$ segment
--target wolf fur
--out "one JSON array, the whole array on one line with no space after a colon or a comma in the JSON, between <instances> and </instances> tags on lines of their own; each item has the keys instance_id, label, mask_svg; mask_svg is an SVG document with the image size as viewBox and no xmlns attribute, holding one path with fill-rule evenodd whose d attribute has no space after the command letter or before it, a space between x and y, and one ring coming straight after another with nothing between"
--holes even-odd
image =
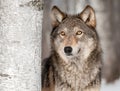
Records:
<instances>
[{"instance_id":1,"label":"wolf fur","mask_svg":"<svg viewBox=\"0 0 120 91\"><path fill-rule=\"evenodd\" d=\"M52 8L51 15L53 29L51 33L51 53L50 57L43 60L42 65L42 91L100 91L101 77L101 68L102 64L101 55L101 49L98 35L95 29L96 27L96 23L95 12L92 7L88 5L80 14L74 15L69 15L65 13L62 12L59 8L55 6ZM65 51L65 47L70 47L66 50Z\"/></svg>"}]
</instances>

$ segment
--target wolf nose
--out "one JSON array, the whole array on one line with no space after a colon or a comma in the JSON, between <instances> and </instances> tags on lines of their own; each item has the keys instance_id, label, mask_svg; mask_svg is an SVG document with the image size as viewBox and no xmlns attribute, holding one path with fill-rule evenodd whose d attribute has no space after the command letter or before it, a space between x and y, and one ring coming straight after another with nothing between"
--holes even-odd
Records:
<instances>
[{"instance_id":1,"label":"wolf nose","mask_svg":"<svg viewBox=\"0 0 120 91\"><path fill-rule=\"evenodd\" d=\"M64 52L67 54L71 54L72 50L72 47L68 46L64 48Z\"/></svg>"}]
</instances>

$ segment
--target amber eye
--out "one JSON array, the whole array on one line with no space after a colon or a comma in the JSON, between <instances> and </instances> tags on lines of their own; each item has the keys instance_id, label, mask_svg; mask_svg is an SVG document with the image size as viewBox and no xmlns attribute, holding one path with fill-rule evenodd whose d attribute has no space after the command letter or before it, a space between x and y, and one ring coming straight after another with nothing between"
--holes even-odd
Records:
<instances>
[{"instance_id":1,"label":"amber eye","mask_svg":"<svg viewBox=\"0 0 120 91\"><path fill-rule=\"evenodd\" d=\"M78 31L77 30L76 35L81 35L82 33L82 31Z\"/></svg>"},{"instance_id":2,"label":"amber eye","mask_svg":"<svg viewBox=\"0 0 120 91\"><path fill-rule=\"evenodd\" d=\"M60 34L60 36L64 37L65 36L65 32L63 31L61 31Z\"/></svg>"}]
</instances>

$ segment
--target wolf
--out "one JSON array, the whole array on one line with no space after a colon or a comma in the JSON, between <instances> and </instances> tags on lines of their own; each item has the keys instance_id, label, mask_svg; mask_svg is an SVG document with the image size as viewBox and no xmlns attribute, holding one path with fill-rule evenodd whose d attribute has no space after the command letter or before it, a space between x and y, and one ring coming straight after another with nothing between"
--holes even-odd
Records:
<instances>
[{"instance_id":1,"label":"wolf","mask_svg":"<svg viewBox=\"0 0 120 91\"><path fill-rule=\"evenodd\" d=\"M51 52L50 56L42 61L42 91L100 91L101 79L102 58L102 51L98 34L96 30L96 18L94 9L89 5L87 5L84 10L80 13L75 15L71 15L63 12L57 6L53 6L52 10L51 11L51 17L52 31L50 35L51 48Z\"/></svg>"}]
</instances>

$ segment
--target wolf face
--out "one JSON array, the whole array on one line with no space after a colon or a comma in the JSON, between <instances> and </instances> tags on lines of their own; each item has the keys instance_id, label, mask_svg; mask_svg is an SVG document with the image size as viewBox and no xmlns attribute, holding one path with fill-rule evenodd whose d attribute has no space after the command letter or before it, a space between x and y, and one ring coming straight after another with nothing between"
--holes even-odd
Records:
<instances>
[{"instance_id":1,"label":"wolf face","mask_svg":"<svg viewBox=\"0 0 120 91\"><path fill-rule=\"evenodd\" d=\"M52 8L52 12L51 14L52 20L53 30L51 34L51 41L53 46L52 47L52 48L66 63L72 61L74 61L82 59L84 61L88 57L90 53L96 49L98 44L98 36L95 29L96 25L95 13L93 9L89 6L86 7L80 14L76 15L68 15L64 13L55 6Z\"/></svg>"}]
</instances>

